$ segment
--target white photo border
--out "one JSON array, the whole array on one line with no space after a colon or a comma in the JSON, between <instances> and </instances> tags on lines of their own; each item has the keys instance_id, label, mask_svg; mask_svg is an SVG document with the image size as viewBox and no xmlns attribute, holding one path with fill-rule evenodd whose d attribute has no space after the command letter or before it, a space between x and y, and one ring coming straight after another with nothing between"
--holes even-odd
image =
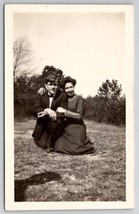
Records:
<instances>
[{"instance_id":1,"label":"white photo border","mask_svg":"<svg viewBox=\"0 0 139 214\"><path fill-rule=\"evenodd\" d=\"M71 210L106 209L130 209L134 207L134 9L132 5L84 5L86 4L80 5L68 5L60 4L62 5L54 4L55 5L47 4L48 5L40 4L22 4L6 4L5 7L5 209L8 210ZM13 75L12 71L13 63L11 59L13 59L13 18L13 14L17 12L20 13L26 12L27 13L38 12L42 13L49 12L47 13L58 12L70 12L70 11L78 13L79 12L109 12L113 13L117 12L121 12L125 13L125 41L126 51L125 64L127 76L126 83L127 81L126 100L126 114L127 118L126 123L126 186L126 201L124 202L59 202L14 202L14 137L14 128L13 105Z\"/></svg>"}]
</instances>

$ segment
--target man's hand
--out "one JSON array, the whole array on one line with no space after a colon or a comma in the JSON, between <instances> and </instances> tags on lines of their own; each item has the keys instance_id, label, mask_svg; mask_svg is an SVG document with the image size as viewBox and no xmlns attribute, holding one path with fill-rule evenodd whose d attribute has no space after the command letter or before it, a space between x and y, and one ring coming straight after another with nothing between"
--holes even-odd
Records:
<instances>
[{"instance_id":1,"label":"man's hand","mask_svg":"<svg viewBox=\"0 0 139 214\"><path fill-rule=\"evenodd\" d=\"M46 116L48 114L53 121L57 120L57 115L55 111L51 109L47 108L44 110Z\"/></svg>"},{"instance_id":2,"label":"man's hand","mask_svg":"<svg viewBox=\"0 0 139 214\"><path fill-rule=\"evenodd\" d=\"M38 118L43 117L46 115L49 115L50 117L53 121L57 120L57 116L56 112L51 109L47 108L43 111L41 112L40 112L36 115L38 115Z\"/></svg>"},{"instance_id":3,"label":"man's hand","mask_svg":"<svg viewBox=\"0 0 139 214\"><path fill-rule=\"evenodd\" d=\"M46 112L42 111L37 114L38 118L43 117L46 115Z\"/></svg>"}]
</instances>

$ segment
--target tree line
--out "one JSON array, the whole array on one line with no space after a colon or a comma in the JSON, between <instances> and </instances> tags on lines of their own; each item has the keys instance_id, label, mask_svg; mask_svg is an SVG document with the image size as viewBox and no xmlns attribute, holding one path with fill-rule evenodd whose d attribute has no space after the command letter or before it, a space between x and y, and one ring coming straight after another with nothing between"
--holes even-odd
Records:
<instances>
[{"instance_id":1,"label":"tree line","mask_svg":"<svg viewBox=\"0 0 139 214\"><path fill-rule=\"evenodd\" d=\"M119 125L123 124L124 125L125 125L126 119L126 99L125 95L123 95L121 96L122 89L120 84L120 87L117 80L114 80L110 81L107 79L102 85L99 89L97 95L93 97L89 96L85 99L85 118L90 119L92 119L98 122L102 122L110 124Z\"/></svg>"},{"instance_id":2,"label":"tree line","mask_svg":"<svg viewBox=\"0 0 139 214\"><path fill-rule=\"evenodd\" d=\"M34 113L33 108L34 102L36 95L38 89L44 85L44 80L47 75L51 72L56 72L59 76L61 83L64 76L63 71L53 66L45 66L42 72L42 75L31 75L32 71L36 68L33 68L33 63L32 52L30 51L30 47L28 41L24 38L20 38L15 41L13 46L14 60L13 67L14 89L14 115L15 119L22 119L28 117L34 117ZM118 84L118 80L110 80L106 79L99 88L97 93L94 97L90 96L84 98L85 102L85 106L84 117L85 119L94 120L98 122L102 122L117 125L125 124L126 118L126 100L125 95L121 95L122 91L122 87Z\"/></svg>"},{"instance_id":3,"label":"tree line","mask_svg":"<svg viewBox=\"0 0 139 214\"><path fill-rule=\"evenodd\" d=\"M91 96L86 97L88 98L84 98L85 102L85 108L84 117L87 119L94 120L98 122L103 122L117 125L124 124L125 124L125 108L126 100L124 95L120 96L121 90L122 92L121 86L118 86L118 84L117 80L112 80L112 82L108 80L106 80L99 89L97 95L93 97ZM14 82L14 114L15 118L21 118L34 116L33 113L33 108L34 102L37 92L38 89L44 85L44 80L41 75L28 77L27 75L21 76L23 75L19 75ZM111 85L111 87L109 86L107 85Z\"/></svg>"}]
</instances>

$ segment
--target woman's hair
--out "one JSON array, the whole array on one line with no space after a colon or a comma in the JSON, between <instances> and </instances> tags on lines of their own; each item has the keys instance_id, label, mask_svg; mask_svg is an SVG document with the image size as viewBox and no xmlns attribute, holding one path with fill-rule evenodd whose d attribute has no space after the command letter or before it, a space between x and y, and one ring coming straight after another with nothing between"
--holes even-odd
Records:
<instances>
[{"instance_id":1,"label":"woman's hair","mask_svg":"<svg viewBox=\"0 0 139 214\"><path fill-rule=\"evenodd\" d=\"M74 87L76 84L76 80L72 78L69 76L68 76L64 78L62 82L63 88L64 89L66 83L72 83Z\"/></svg>"}]
</instances>

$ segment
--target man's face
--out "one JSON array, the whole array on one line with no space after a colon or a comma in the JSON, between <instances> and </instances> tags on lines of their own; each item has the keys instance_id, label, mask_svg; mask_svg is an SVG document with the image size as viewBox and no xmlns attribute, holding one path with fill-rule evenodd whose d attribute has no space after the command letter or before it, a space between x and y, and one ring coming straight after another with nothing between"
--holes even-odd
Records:
<instances>
[{"instance_id":1,"label":"man's face","mask_svg":"<svg viewBox=\"0 0 139 214\"><path fill-rule=\"evenodd\" d=\"M57 92L58 85L58 81L52 81L54 82L49 82L46 84L45 85L45 86L49 93L53 95L54 94Z\"/></svg>"},{"instance_id":2,"label":"man's face","mask_svg":"<svg viewBox=\"0 0 139 214\"><path fill-rule=\"evenodd\" d=\"M74 87L72 83L70 82L68 83L66 83L65 86L65 91L69 97L72 97L74 94Z\"/></svg>"}]
</instances>

